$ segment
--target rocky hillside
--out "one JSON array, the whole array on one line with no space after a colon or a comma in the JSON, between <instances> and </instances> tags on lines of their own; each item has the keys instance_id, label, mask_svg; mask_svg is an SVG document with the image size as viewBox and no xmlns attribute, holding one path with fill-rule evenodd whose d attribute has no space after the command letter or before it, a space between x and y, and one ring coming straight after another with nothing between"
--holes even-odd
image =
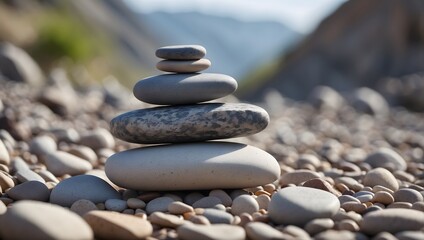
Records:
<instances>
[{"instance_id":1,"label":"rocky hillside","mask_svg":"<svg viewBox=\"0 0 424 240\"><path fill-rule=\"evenodd\" d=\"M424 2L419 0L378 0L374 1L359 0L347 2L321 23L314 33L309 36L280 66L280 70L275 73L253 96L260 97L267 89L275 88L287 97L302 99L306 97L316 85L328 85L340 91L348 91L357 87L366 86L378 89L381 78L392 77L399 77L417 72L424 71L424 13Z\"/></svg>"}]
</instances>

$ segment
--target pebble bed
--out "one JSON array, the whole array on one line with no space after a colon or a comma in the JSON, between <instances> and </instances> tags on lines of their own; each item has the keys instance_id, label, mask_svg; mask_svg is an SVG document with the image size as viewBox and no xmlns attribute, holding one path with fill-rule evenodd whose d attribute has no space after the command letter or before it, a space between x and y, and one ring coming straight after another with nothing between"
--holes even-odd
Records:
<instances>
[{"instance_id":1,"label":"pebble bed","mask_svg":"<svg viewBox=\"0 0 424 240\"><path fill-rule=\"evenodd\" d=\"M142 192L119 188L107 179L104 172L104 165L108 157L115 153L140 146L115 139L108 130L110 120L126 110L150 106L134 100L129 92L110 82L102 86L75 90L61 74L51 74L54 83L44 88L36 89L26 84L0 80L0 234L3 239L103 239L357 239L424 239L424 115L399 108L390 108L378 94L368 89L360 89L354 93L352 98L346 99L327 87L320 87L312 94L309 102L295 102L284 98L276 92L269 92L262 103L255 103L267 110L271 117L270 125L261 133L236 140L265 150L277 159L281 169L281 176L276 182L247 189L218 189L206 191ZM237 102L232 96L229 102Z\"/></svg>"}]
</instances>

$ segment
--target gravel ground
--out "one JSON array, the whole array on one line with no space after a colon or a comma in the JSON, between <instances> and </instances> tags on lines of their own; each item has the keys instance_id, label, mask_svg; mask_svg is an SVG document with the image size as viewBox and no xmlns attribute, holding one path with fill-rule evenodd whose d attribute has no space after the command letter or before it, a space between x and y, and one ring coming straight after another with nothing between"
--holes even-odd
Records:
<instances>
[{"instance_id":1,"label":"gravel ground","mask_svg":"<svg viewBox=\"0 0 424 240\"><path fill-rule=\"evenodd\" d=\"M281 178L276 182L243 190L237 189L188 192L141 192L120 188L107 180L103 170L106 159L113 153L140 146L115 139L108 130L110 119L125 111L149 106L134 100L130 92L117 87L116 82L110 81L103 86L74 90L58 69L51 77L49 87L35 89L28 84L0 80L0 184L1 188L0 207L0 234L4 239L33 238L83 239L88 238L140 239L317 239L424 239L424 114L411 112L403 108L390 108L378 94L368 89L360 89L346 98L326 87L317 88L309 102L295 102L285 99L275 92L270 92L262 103L255 103L266 109L271 117L271 123L262 133L234 140L264 149L277 159L281 168ZM72 177L80 174L92 175L84 178ZM55 203L63 207L54 207L47 202ZM236 98L228 98L228 102L235 102ZM308 188L320 189L316 193Z\"/></svg>"}]
</instances>

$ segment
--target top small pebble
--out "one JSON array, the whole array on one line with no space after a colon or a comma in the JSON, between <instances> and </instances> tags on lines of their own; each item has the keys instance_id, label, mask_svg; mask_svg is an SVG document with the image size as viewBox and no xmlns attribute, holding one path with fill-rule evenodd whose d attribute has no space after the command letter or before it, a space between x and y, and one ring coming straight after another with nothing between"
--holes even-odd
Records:
<instances>
[{"instance_id":1,"label":"top small pebble","mask_svg":"<svg viewBox=\"0 0 424 240\"><path fill-rule=\"evenodd\" d=\"M156 56L163 59L172 60L195 60L203 58L206 54L206 50L203 46L197 45L176 45L174 46L168 46L162 47L156 50Z\"/></svg>"}]
</instances>

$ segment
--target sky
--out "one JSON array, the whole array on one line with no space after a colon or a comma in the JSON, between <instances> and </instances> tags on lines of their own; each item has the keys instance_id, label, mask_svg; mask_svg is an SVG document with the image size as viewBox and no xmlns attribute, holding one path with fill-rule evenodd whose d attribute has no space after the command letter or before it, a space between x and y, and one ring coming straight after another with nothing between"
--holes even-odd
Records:
<instances>
[{"instance_id":1,"label":"sky","mask_svg":"<svg viewBox=\"0 0 424 240\"><path fill-rule=\"evenodd\" d=\"M280 22L301 33L307 34L314 30L321 20L327 16L347 0L124 0L131 8L138 12L147 13L158 11L173 12L184 12L195 11L207 14L222 16L231 16L238 19L246 21L268 20Z\"/></svg>"}]
</instances>

